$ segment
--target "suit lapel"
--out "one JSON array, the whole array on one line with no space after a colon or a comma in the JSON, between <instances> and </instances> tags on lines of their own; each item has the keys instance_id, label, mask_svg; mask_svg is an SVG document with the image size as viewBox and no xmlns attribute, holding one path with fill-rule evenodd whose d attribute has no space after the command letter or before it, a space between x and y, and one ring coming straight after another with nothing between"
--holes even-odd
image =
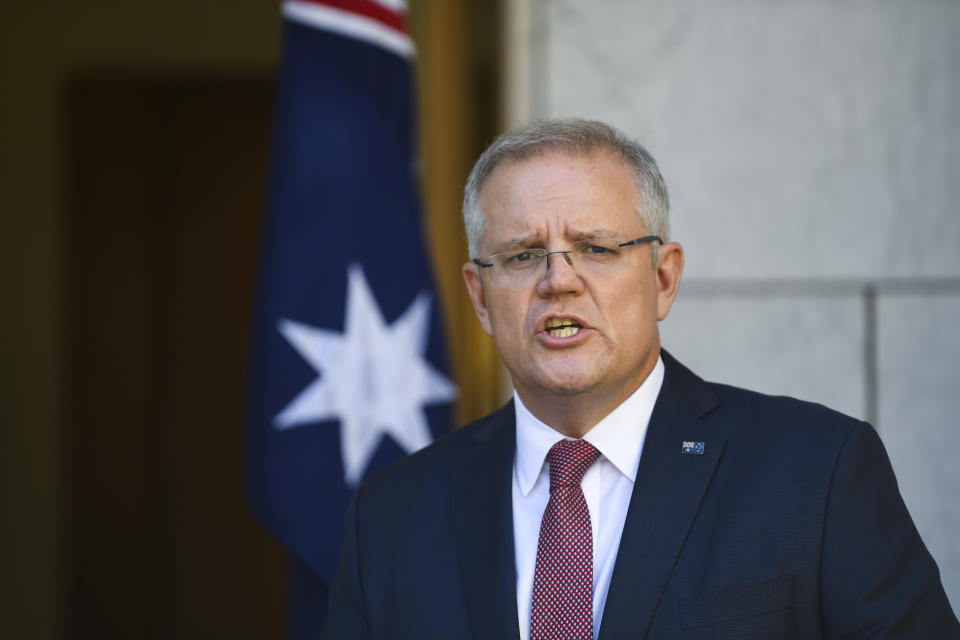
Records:
<instances>
[{"instance_id":1,"label":"suit lapel","mask_svg":"<svg viewBox=\"0 0 960 640\"><path fill-rule=\"evenodd\" d=\"M599 638L645 637L652 618L721 455L726 437L717 427L705 427L700 418L717 406L718 401L706 384L664 351L662 355L666 366L666 375L651 418L604 610ZM683 441L704 442L703 455L685 455L680 452Z\"/></svg>"},{"instance_id":2,"label":"suit lapel","mask_svg":"<svg viewBox=\"0 0 960 640\"><path fill-rule=\"evenodd\" d=\"M451 470L453 509L460 565L471 626L477 639L519 639L512 515L512 473L516 438L514 406L512 402L493 414L474 436L472 446L466 453L461 464Z\"/></svg>"}]
</instances>

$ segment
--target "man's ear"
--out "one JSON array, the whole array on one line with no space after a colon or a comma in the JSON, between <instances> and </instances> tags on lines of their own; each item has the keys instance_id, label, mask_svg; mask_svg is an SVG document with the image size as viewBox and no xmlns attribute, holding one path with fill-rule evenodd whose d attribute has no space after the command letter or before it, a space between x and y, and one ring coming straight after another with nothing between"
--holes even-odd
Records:
<instances>
[{"instance_id":1,"label":"man's ear","mask_svg":"<svg viewBox=\"0 0 960 640\"><path fill-rule=\"evenodd\" d=\"M684 265L684 256L682 246L676 242L668 242L659 247L658 258L656 269L656 276L658 292L657 315L658 322L664 320L669 313L678 291Z\"/></svg>"},{"instance_id":2,"label":"man's ear","mask_svg":"<svg viewBox=\"0 0 960 640\"><path fill-rule=\"evenodd\" d=\"M465 283L475 312L483 330L486 334L492 336L492 332L486 302L485 294L481 280L482 275L478 266L472 262L468 262L463 265L462 270Z\"/></svg>"}]
</instances>

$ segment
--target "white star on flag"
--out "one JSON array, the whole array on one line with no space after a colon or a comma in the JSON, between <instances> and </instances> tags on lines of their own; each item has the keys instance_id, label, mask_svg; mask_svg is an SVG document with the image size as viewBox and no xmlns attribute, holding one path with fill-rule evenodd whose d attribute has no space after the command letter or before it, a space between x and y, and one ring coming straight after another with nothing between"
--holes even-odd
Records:
<instances>
[{"instance_id":1,"label":"white star on flag","mask_svg":"<svg viewBox=\"0 0 960 640\"><path fill-rule=\"evenodd\" d=\"M424 358L429 330L431 295L422 290L401 316L388 326L385 322L361 267L352 263L348 268L348 286L343 334L281 318L277 329L297 351L320 375L293 399L274 419L274 427L284 429L326 420L339 419L341 450L346 485L357 486L383 435L388 435L409 454L429 444L432 438L422 406L451 402L457 395L456 387Z\"/></svg>"}]
</instances>

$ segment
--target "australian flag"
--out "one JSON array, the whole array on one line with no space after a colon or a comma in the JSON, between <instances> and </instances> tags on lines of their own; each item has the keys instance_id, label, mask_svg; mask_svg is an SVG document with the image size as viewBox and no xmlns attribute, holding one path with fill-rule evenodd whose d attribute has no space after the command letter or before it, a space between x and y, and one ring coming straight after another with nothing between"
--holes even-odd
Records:
<instances>
[{"instance_id":1,"label":"australian flag","mask_svg":"<svg viewBox=\"0 0 960 640\"><path fill-rule=\"evenodd\" d=\"M411 58L414 49L406 29L403 0L303 0L283 2L284 48L278 93L252 355L249 410L248 499L261 521L289 549L292 568L290 638L314 637L326 612L326 586L335 574L343 517L352 491L367 477L447 431L455 389L445 374L444 338L432 286L417 197Z\"/></svg>"}]
</instances>

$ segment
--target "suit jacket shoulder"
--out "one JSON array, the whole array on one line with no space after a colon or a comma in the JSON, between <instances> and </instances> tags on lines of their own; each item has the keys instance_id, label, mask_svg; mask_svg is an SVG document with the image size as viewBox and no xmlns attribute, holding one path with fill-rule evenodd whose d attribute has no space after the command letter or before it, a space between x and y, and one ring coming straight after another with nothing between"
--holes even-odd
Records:
<instances>
[{"instance_id":1,"label":"suit jacket shoulder","mask_svg":"<svg viewBox=\"0 0 960 640\"><path fill-rule=\"evenodd\" d=\"M359 488L357 500L365 516L376 518L382 526L409 521L421 508L434 512L448 505L451 495L451 475L462 469L475 447L502 431L504 443L513 446L513 403L511 401L497 411L449 433L423 449L400 460L367 481Z\"/></svg>"},{"instance_id":2,"label":"suit jacket shoulder","mask_svg":"<svg viewBox=\"0 0 960 640\"><path fill-rule=\"evenodd\" d=\"M422 450L402 460L362 485L351 503L345 523L340 568L330 596L330 612L324 638L458 638L479 637L514 638L518 635L514 581L510 485L515 439L513 404L509 402L504 408L446 436Z\"/></svg>"},{"instance_id":3,"label":"suit jacket shoulder","mask_svg":"<svg viewBox=\"0 0 960 640\"><path fill-rule=\"evenodd\" d=\"M650 424L608 599L600 639L628 637L639 628L650 638L699 637L827 638L832 637L960 637L960 630L943 593L936 566L920 539L899 494L890 464L876 431L869 425L817 404L704 382L664 352L667 373ZM688 440L704 443L703 455L685 455L679 446ZM629 580L644 571L646 583Z\"/></svg>"}]
</instances>

